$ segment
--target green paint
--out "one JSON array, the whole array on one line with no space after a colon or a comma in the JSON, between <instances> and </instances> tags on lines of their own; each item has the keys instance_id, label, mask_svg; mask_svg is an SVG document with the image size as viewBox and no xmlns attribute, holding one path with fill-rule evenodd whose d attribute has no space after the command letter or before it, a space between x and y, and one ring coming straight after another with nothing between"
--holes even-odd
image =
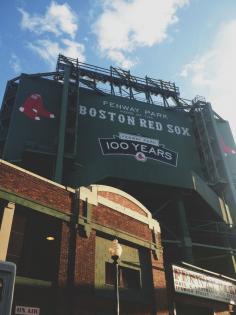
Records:
<instances>
[{"instance_id":1,"label":"green paint","mask_svg":"<svg viewBox=\"0 0 236 315\"><path fill-rule=\"evenodd\" d=\"M33 78L24 74L21 75L15 101L12 105L11 122L7 132L7 138L4 149L4 159L10 161L22 160L24 151L33 146L36 151L39 148L44 148L44 152L56 153L56 147L58 128L59 123L58 119L60 111L59 105L61 101L61 94L62 88L61 84L53 80L38 78ZM55 119L43 118L43 117L39 120L31 119L24 114L19 109L30 95L35 93L41 95L44 106L46 110L51 112L55 115Z\"/></svg>"},{"instance_id":2,"label":"green paint","mask_svg":"<svg viewBox=\"0 0 236 315\"><path fill-rule=\"evenodd\" d=\"M130 242L131 243L138 245L142 247L150 249L155 251L157 248L156 244L152 242L145 241L141 239L123 231L117 229L111 228L109 228L100 224L93 222L91 222L90 227L95 230L114 237L114 238L118 237L117 238L125 240ZM86 226L85 219L85 218L80 216L79 218L79 222L78 223L82 226Z\"/></svg>"},{"instance_id":3,"label":"green paint","mask_svg":"<svg viewBox=\"0 0 236 315\"><path fill-rule=\"evenodd\" d=\"M192 128L192 123L188 113L184 112L171 111L162 107L116 96L103 96L91 91L87 91L81 88L80 93L78 128L77 132L78 142L77 146L79 151L74 162L72 169L68 172L67 177L71 185L75 186L86 185L99 181L107 177L122 178L130 180L135 180L186 188L192 188L191 169L201 175L201 168ZM153 141L178 154L177 167L171 166L166 159L165 163L149 158L145 162L141 162L136 159L134 155L120 154L103 154L101 147L101 139L111 139L115 136L114 141L119 137L120 133L136 136L141 136L148 139L147 141ZM147 143L143 142L141 144L137 142L135 152L143 151L147 150ZM164 154L161 150L159 153Z\"/></svg>"},{"instance_id":4,"label":"green paint","mask_svg":"<svg viewBox=\"0 0 236 315\"><path fill-rule=\"evenodd\" d=\"M76 132L78 129L78 125L79 111L79 107L80 95L80 91L79 84L78 82L78 87L76 89L77 94L76 99L76 118L75 129L76 127L75 136L74 153L75 155L78 154L78 132Z\"/></svg>"},{"instance_id":5,"label":"green paint","mask_svg":"<svg viewBox=\"0 0 236 315\"><path fill-rule=\"evenodd\" d=\"M183 248L183 257L184 261L188 262L193 264L193 258L192 245L192 241L190 236L186 214L184 205L182 200L181 197L177 197L177 208L179 215L179 226L181 237L182 244Z\"/></svg>"},{"instance_id":6,"label":"green paint","mask_svg":"<svg viewBox=\"0 0 236 315\"><path fill-rule=\"evenodd\" d=\"M228 204L232 218L233 218L234 224L236 223L236 154L233 152L236 152L236 146L230 129L229 122L220 120L215 120L215 127L217 131L219 140L219 144L221 148L222 157L222 168L226 175L227 181L227 185L225 185L223 194L227 204Z\"/></svg>"},{"instance_id":7,"label":"green paint","mask_svg":"<svg viewBox=\"0 0 236 315\"><path fill-rule=\"evenodd\" d=\"M28 199L24 197L21 197L11 192L5 190L0 187L0 198L16 203L36 211L49 215L68 222L70 221L70 216L61 212L56 209L54 209L38 203L32 200Z\"/></svg>"},{"instance_id":8,"label":"green paint","mask_svg":"<svg viewBox=\"0 0 236 315\"><path fill-rule=\"evenodd\" d=\"M85 222L89 224L90 224L91 220L92 211L93 205L88 203L88 202L86 199L85 206L85 214L86 220Z\"/></svg>"},{"instance_id":9,"label":"green paint","mask_svg":"<svg viewBox=\"0 0 236 315\"><path fill-rule=\"evenodd\" d=\"M59 125L58 144L57 153L56 164L54 180L60 183L62 182L63 168L64 152L65 140L66 122L68 103L69 82L70 78L71 67L67 65L65 65L64 76L64 82L62 96L61 106L60 121Z\"/></svg>"},{"instance_id":10,"label":"green paint","mask_svg":"<svg viewBox=\"0 0 236 315\"><path fill-rule=\"evenodd\" d=\"M16 276L16 285L27 286L35 287L48 288L52 287L52 282L48 281L41 280L29 278L26 277Z\"/></svg>"},{"instance_id":11,"label":"green paint","mask_svg":"<svg viewBox=\"0 0 236 315\"><path fill-rule=\"evenodd\" d=\"M120 241L123 250L121 256L119 260L119 265L131 269L140 271L140 288L126 289L120 289L120 296L121 300L133 300L137 301L137 299L142 303L147 303L151 300L152 284L151 266L150 255L150 251L144 248L140 248L132 244L125 244ZM113 262L109 252L109 249L111 245L112 238L107 238L96 236L95 259L96 262L95 267L95 282L96 294L105 296L108 298L112 298L114 287L105 284L105 266L106 262L111 263Z\"/></svg>"},{"instance_id":12,"label":"green paint","mask_svg":"<svg viewBox=\"0 0 236 315\"><path fill-rule=\"evenodd\" d=\"M87 198L84 204L83 215L84 216L79 216L79 218L78 223L83 226L86 237L89 237L92 229L91 220L92 209L93 205L89 204L87 200Z\"/></svg>"},{"instance_id":13,"label":"green paint","mask_svg":"<svg viewBox=\"0 0 236 315\"><path fill-rule=\"evenodd\" d=\"M155 245L154 244L155 249L153 250L154 256L155 254L156 259L159 259L160 255L160 253L158 249L159 245L158 246L158 241L156 232L155 232L153 228L152 233L153 240Z\"/></svg>"},{"instance_id":14,"label":"green paint","mask_svg":"<svg viewBox=\"0 0 236 315\"><path fill-rule=\"evenodd\" d=\"M222 217L222 212L220 204L218 195L209 187L205 181L194 172L192 172L192 177L194 190L205 200L208 204L218 215Z\"/></svg>"}]
</instances>

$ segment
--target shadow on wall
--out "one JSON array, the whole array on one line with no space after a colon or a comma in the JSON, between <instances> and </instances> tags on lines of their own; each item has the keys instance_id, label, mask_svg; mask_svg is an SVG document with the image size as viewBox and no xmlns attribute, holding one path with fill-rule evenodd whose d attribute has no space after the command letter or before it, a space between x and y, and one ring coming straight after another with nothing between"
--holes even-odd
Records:
<instances>
[{"instance_id":1,"label":"shadow on wall","mask_svg":"<svg viewBox=\"0 0 236 315\"><path fill-rule=\"evenodd\" d=\"M42 288L21 286L17 285L15 291L14 298L13 311L16 305L27 305L40 308L40 315L67 315L71 314L82 315L114 315L115 300L113 288L105 289L95 289L91 286L80 286L73 289L71 288L64 289L54 288ZM120 315L152 315L157 314L158 310L162 314L169 314L168 306L163 304L163 298L165 295L165 289L157 289L149 298L149 300L141 301L136 297L130 298L128 292L126 291L121 292L120 303ZM157 302L156 301L157 307L155 307L154 296L156 296Z\"/></svg>"}]
</instances>

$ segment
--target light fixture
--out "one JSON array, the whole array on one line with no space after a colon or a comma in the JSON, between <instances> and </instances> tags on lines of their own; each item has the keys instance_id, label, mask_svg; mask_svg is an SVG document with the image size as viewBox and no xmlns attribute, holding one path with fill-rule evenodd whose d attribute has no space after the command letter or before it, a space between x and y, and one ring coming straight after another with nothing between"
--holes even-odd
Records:
<instances>
[{"instance_id":1,"label":"light fixture","mask_svg":"<svg viewBox=\"0 0 236 315\"><path fill-rule=\"evenodd\" d=\"M109 252L111 256L112 259L114 260L118 260L120 257L122 253L122 248L117 239L115 239L112 241L112 245L110 249L109 247Z\"/></svg>"},{"instance_id":2,"label":"light fixture","mask_svg":"<svg viewBox=\"0 0 236 315\"><path fill-rule=\"evenodd\" d=\"M55 237L54 236L50 236L50 235L46 237L46 240L50 241L54 241L55 239Z\"/></svg>"}]
</instances>

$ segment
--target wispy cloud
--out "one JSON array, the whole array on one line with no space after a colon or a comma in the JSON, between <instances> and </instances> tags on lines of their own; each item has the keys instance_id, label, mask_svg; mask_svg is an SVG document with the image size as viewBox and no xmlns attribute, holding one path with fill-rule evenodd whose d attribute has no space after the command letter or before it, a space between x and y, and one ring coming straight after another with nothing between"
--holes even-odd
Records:
<instances>
[{"instance_id":1,"label":"wispy cloud","mask_svg":"<svg viewBox=\"0 0 236 315\"><path fill-rule=\"evenodd\" d=\"M93 31L97 37L99 51L102 55L111 59L123 67L130 67L136 63L136 61L129 57L130 53L134 52L137 47L150 47L161 42L167 38L167 31L169 26L177 22L178 20L176 13L178 9L182 7L188 3L188 0L134 0L130 1L126 0L115 0L111 1L107 0L101 0L102 12L97 18L96 22L92 25Z\"/></svg>"},{"instance_id":2,"label":"wispy cloud","mask_svg":"<svg viewBox=\"0 0 236 315\"><path fill-rule=\"evenodd\" d=\"M235 83L236 63L236 44L235 40L236 36L236 20L232 20L223 25L219 30L208 49L199 56L195 56L193 60L184 66L180 74L187 79L191 84L196 93L205 96L212 104L215 110L225 118L229 120L236 116L236 109L235 105L236 95ZM235 121L233 121L231 126L236 137L236 126Z\"/></svg>"},{"instance_id":3,"label":"wispy cloud","mask_svg":"<svg viewBox=\"0 0 236 315\"><path fill-rule=\"evenodd\" d=\"M13 70L15 74L19 74L22 71L21 64L19 57L17 56L13 53L12 52L9 62L10 66Z\"/></svg>"},{"instance_id":4,"label":"wispy cloud","mask_svg":"<svg viewBox=\"0 0 236 315\"><path fill-rule=\"evenodd\" d=\"M21 8L18 9L22 16L21 27L23 30L27 30L37 35L33 41L27 43L27 47L36 53L52 67L54 66L57 57L59 53L72 57L77 58L81 61L85 61L85 48L83 44L79 43L76 39L78 28L78 17L67 3L59 4L54 1L53 0L46 9L45 14L41 15L29 13ZM50 35L50 38L47 36Z\"/></svg>"},{"instance_id":5,"label":"wispy cloud","mask_svg":"<svg viewBox=\"0 0 236 315\"><path fill-rule=\"evenodd\" d=\"M60 53L73 58L77 58L82 62L86 61L85 60L84 51L84 46L81 44L74 41L72 41L68 39L62 39L60 43L47 39L40 39L32 43L28 43L28 47L37 53L39 56L50 64L51 67L55 66L55 57L57 57L59 53Z\"/></svg>"},{"instance_id":6,"label":"wispy cloud","mask_svg":"<svg viewBox=\"0 0 236 315\"><path fill-rule=\"evenodd\" d=\"M49 33L53 33L54 35L59 36L63 34L68 34L71 38L75 38L76 33L78 28L77 24L78 20L77 16L74 14L69 5L65 3L61 5L56 3L57 2L52 1L50 5L46 10L45 15L30 14L21 8L18 9L22 15L21 26L23 29L31 31L37 34Z\"/></svg>"}]
</instances>

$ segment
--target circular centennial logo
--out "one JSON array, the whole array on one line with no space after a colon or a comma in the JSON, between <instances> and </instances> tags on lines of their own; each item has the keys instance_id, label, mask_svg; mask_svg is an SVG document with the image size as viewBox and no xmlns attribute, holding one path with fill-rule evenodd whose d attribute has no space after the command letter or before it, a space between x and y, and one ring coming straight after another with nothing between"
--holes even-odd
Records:
<instances>
[{"instance_id":1,"label":"circular centennial logo","mask_svg":"<svg viewBox=\"0 0 236 315\"><path fill-rule=\"evenodd\" d=\"M144 162L148 159L147 158L144 153L140 152L137 152L135 156L135 158L139 161Z\"/></svg>"}]
</instances>

